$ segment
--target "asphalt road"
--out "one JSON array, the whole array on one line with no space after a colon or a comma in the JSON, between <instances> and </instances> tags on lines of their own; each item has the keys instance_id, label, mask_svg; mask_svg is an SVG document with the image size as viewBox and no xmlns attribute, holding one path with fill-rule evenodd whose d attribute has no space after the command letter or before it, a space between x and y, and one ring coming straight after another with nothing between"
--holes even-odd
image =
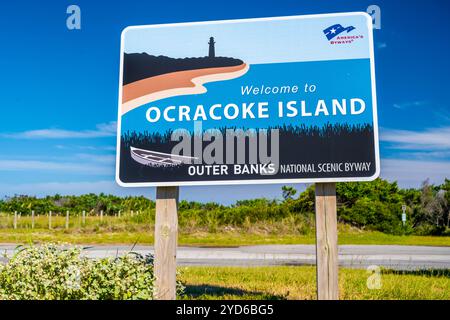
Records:
<instances>
[{"instance_id":1,"label":"asphalt road","mask_svg":"<svg viewBox=\"0 0 450 320\"><path fill-rule=\"evenodd\" d=\"M177 253L177 261L179 265L188 266L251 266L274 265L315 265L315 245L261 245L261 246L221 247L179 247ZM354 268L366 268L372 265L387 267L402 270L433 269L450 269L450 247L379 245L340 245L339 250L339 265ZM131 250L132 246L120 245L98 245L85 248L85 254L90 258L112 257L125 254ZM153 253L153 246L136 246L132 251L143 254ZM0 245L0 253L13 254L15 245ZM5 257L0 260L6 262Z\"/></svg>"}]
</instances>

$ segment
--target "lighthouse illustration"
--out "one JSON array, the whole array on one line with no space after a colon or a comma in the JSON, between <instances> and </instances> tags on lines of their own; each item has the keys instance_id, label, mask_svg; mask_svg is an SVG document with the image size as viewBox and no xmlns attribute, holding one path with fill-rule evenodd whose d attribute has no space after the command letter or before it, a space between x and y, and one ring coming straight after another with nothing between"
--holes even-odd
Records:
<instances>
[{"instance_id":1,"label":"lighthouse illustration","mask_svg":"<svg viewBox=\"0 0 450 320\"><path fill-rule=\"evenodd\" d=\"M209 45L209 58L214 58L215 56L215 44L214 37L210 37L210 39L208 43Z\"/></svg>"}]
</instances>

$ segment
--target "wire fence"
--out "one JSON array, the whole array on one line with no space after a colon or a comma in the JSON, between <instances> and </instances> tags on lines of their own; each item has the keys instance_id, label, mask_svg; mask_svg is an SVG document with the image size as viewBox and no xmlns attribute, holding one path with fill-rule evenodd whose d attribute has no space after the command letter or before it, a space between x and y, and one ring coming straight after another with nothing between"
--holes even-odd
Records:
<instances>
[{"instance_id":1,"label":"wire fence","mask_svg":"<svg viewBox=\"0 0 450 320\"><path fill-rule=\"evenodd\" d=\"M74 212L67 211L63 212L38 212L33 210L28 212L0 212L0 229L61 229L80 228L92 226L111 225L123 223L154 223L154 217L146 212L136 211L121 211L105 214L103 211L97 212L88 211Z\"/></svg>"}]
</instances>

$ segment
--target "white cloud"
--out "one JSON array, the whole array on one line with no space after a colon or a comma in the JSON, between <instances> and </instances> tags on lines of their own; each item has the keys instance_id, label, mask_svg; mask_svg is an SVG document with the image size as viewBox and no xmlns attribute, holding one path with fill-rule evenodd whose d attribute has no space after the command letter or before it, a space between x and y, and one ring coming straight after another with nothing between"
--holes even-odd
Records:
<instances>
[{"instance_id":1,"label":"white cloud","mask_svg":"<svg viewBox=\"0 0 450 320\"><path fill-rule=\"evenodd\" d=\"M383 49L387 47L387 43L383 42L378 42L376 45L377 49Z\"/></svg>"},{"instance_id":2,"label":"white cloud","mask_svg":"<svg viewBox=\"0 0 450 320\"><path fill-rule=\"evenodd\" d=\"M0 160L0 171L30 171L37 172L35 171L52 172L77 173L86 173L96 175L106 175L113 174L114 170L114 166L104 166L96 164L84 163L62 162L47 161L27 160L19 160L15 159L13 160Z\"/></svg>"},{"instance_id":3,"label":"white cloud","mask_svg":"<svg viewBox=\"0 0 450 320\"><path fill-rule=\"evenodd\" d=\"M116 159L115 155L111 154L107 155L103 154L103 155L96 154L92 154L80 153L81 154L76 154L75 156L80 159L90 161L102 163L107 163L114 164Z\"/></svg>"},{"instance_id":4,"label":"white cloud","mask_svg":"<svg viewBox=\"0 0 450 320\"><path fill-rule=\"evenodd\" d=\"M398 130L394 129L380 129L380 140L386 142L393 143L393 148L406 150L441 150L448 151L450 148L450 127L442 127L438 128L434 128L423 131Z\"/></svg>"},{"instance_id":5,"label":"white cloud","mask_svg":"<svg viewBox=\"0 0 450 320\"><path fill-rule=\"evenodd\" d=\"M72 195L77 195L89 193L107 193L119 195L142 195L153 198L155 193L154 188L123 188L118 186L112 178L109 180L93 181L69 182L15 183L0 183L0 196L6 195L11 196L15 194L23 194L39 196L43 196L55 194ZM381 177L390 181L397 181L401 187L412 187L417 188L425 180L429 178L432 183L438 184L442 183L445 177L450 178L450 162L438 161L428 161L393 159L381 159ZM262 197L273 198L279 198L281 191L281 185L242 185L238 186L212 186L182 187L181 198L184 199L201 201L205 202L210 201L215 201L223 203L234 203L236 200ZM304 185L296 185L295 187L300 191L304 190ZM93 170L98 170L90 167L86 171ZM68 165L63 169L69 169Z\"/></svg>"},{"instance_id":6,"label":"white cloud","mask_svg":"<svg viewBox=\"0 0 450 320\"><path fill-rule=\"evenodd\" d=\"M82 139L93 138L112 137L116 135L116 127L117 125L115 121L112 121L108 123L103 123L96 125L96 130L84 130L78 131L50 128L52 129L45 129L31 130L13 133L6 133L0 134L0 136L8 138L23 139L68 139L75 138Z\"/></svg>"},{"instance_id":7,"label":"white cloud","mask_svg":"<svg viewBox=\"0 0 450 320\"><path fill-rule=\"evenodd\" d=\"M397 155L404 159L428 160L434 159L432 160L434 160L450 158L450 150L446 150L448 151L417 151L405 152L401 152Z\"/></svg>"},{"instance_id":8,"label":"white cloud","mask_svg":"<svg viewBox=\"0 0 450 320\"><path fill-rule=\"evenodd\" d=\"M431 183L439 184L443 182L445 178L450 178L450 162L440 161L427 161L415 160L393 159L381 159L381 177L390 181L397 181L401 187L419 187L421 183L429 177Z\"/></svg>"},{"instance_id":9,"label":"white cloud","mask_svg":"<svg viewBox=\"0 0 450 320\"><path fill-rule=\"evenodd\" d=\"M57 144L59 145L55 145L55 148L62 150L73 150L75 149L80 150L99 151L116 151L116 146L109 145L105 146L81 145L67 145Z\"/></svg>"},{"instance_id":10,"label":"white cloud","mask_svg":"<svg viewBox=\"0 0 450 320\"><path fill-rule=\"evenodd\" d=\"M428 104L428 101L422 100L418 100L416 101L412 101L401 103L396 103L392 106L395 108L400 109L406 109L412 107L420 107Z\"/></svg>"},{"instance_id":11,"label":"white cloud","mask_svg":"<svg viewBox=\"0 0 450 320\"><path fill-rule=\"evenodd\" d=\"M121 188L112 180L107 180L103 181L65 182L48 182L38 183L8 184L0 183L0 195L12 196L15 194L26 194L26 195L42 197L42 196L58 194L65 195L77 195L89 193L104 193L122 195L139 195L147 193L153 196L153 192L149 193L149 188L146 188L144 193L142 188Z\"/></svg>"}]
</instances>

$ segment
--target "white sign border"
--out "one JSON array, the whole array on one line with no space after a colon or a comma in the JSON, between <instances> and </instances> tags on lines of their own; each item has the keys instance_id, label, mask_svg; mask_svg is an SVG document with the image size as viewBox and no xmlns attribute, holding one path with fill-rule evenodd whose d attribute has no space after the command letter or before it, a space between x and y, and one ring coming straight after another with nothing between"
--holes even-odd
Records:
<instances>
[{"instance_id":1,"label":"white sign border","mask_svg":"<svg viewBox=\"0 0 450 320\"><path fill-rule=\"evenodd\" d=\"M172 23L148 25L129 26L124 29L121 34L120 53L119 87L118 106L117 139L115 180L120 187L148 187L171 186L232 185L245 184L277 184L316 183L349 182L372 181L379 177L380 173L379 136L378 129L377 106L376 92L375 69L374 54L373 31L373 26L372 17L365 12L350 12L346 13L340 13L301 15L274 17L224 20L194 22ZM131 29L154 28L177 26L184 26L235 23L263 21L285 20L318 18L325 17L337 17L356 16L361 15L366 18L369 31L369 43L372 97L372 101L375 157L375 174L369 177L315 178L256 179L248 180L244 179L238 180L217 180L195 181L179 181L157 182L122 182L119 175L120 165L121 118L121 111L123 84L124 37L126 32Z\"/></svg>"}]
</instances>

